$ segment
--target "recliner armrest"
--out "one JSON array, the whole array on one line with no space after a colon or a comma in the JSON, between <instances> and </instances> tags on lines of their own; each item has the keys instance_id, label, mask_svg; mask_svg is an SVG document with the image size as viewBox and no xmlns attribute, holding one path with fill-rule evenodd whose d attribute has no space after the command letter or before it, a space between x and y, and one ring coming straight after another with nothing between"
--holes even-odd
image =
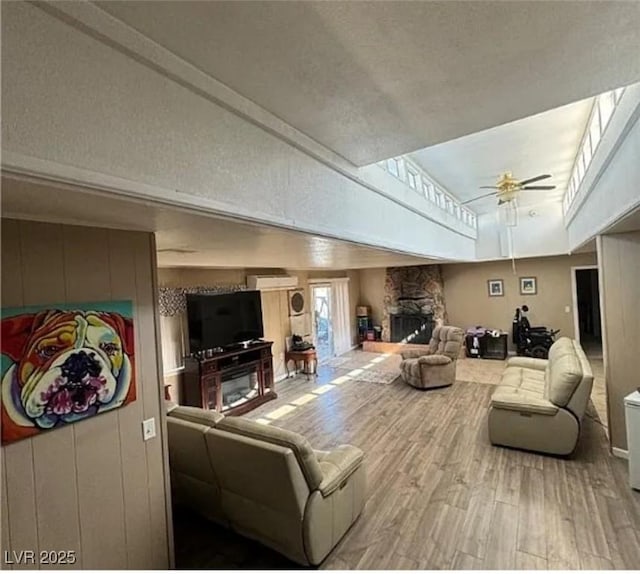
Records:
<instances>
[{"instance_id":1,"label":"recliner armrest","mask_svg":"<svg viewBox=\"0 0 640 574\"><path fill-rule=\"evenodd\" d=\"M318 489L324 497L328 496L343 485L349 477L362 464L364 457L363 451L356 447L349 445L341 445L330 451L316 451L318 461L323 473L323 477Z\"/></svg>"},{"instance_id":2,"label":"recliner armrest","mask_svg":"<svg viewBox=\"0 0 640 574\"><path fill-rule=\"evenodd\" d=\"M425 356L429 356L431 353L430 349L426 349L424 350L407 350L400 353L403 360L419 358Z\"/></svg>"},{"instance_id":3,"label":"recliner armrest","mask_svg":"<svg viewBox=\"0 0 640 574\"><path fill-rule=\"evenodd\" d=\"M522 357L518 356L509 358L507 362L507 366L511 366L531 369L536 370L545 370L548 362L548 360L529 357Z\"/></svg>"},{"instance_id":4,"label":"recliner armrest","mask_svg":"<svg viewBox=\"0 0 640 574\"><path fill-rule=\"evenodd\" d=\"M428 355L426 356L421 356L418 360L421 365L438 366L446 365L451 363L452 359L444 355Z\"/></svg>"},{"instance_id":5,"label":"recliner armrest","mask_svg":"<svg viewBox=\"0 0 640 574\"><path fill-rule=\"evenodd\" d=\"M498 388L494 393L491 399L491 406L493 407L527 413L539 414L552 416L556 414L559 408L549 401L541 397L532 396L521 392L517 389L509 388Z\"/></svg>"}]
</instances>

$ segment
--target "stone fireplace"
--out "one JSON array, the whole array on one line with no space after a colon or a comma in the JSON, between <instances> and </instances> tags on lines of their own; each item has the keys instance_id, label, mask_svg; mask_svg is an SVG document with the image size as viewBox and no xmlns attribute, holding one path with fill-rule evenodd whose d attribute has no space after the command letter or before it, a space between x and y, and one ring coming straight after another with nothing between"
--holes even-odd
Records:
<instances>
[{"instance_id":1,"label":"stone fireplace","mask_svg":"<svg viewBox=\"0 0 640 574\"><path fill-rule=\"evenodd\" d=\"M446 324L446 314L442 276L439 265L425 265L421 266L397 267L388 267L386 275L382 326L383 330L382 335L383 340L389 342L399 342L411 336L410 342L425 344L429 341L433 328L438 325Z\"/></svg>"},{"instance_id":2,"label":"stone fireplace","mask_svg":"<svg viewBox=\"0 0 640 574\"><path fill-rule=\"evenodd\" d=\"M410 314L402 313L392 313L389 318L390 326L390 342L405 342L415 344L428 344L434 327L433 316L431 313L414 313Z\"/></svg>"}]
</instances>

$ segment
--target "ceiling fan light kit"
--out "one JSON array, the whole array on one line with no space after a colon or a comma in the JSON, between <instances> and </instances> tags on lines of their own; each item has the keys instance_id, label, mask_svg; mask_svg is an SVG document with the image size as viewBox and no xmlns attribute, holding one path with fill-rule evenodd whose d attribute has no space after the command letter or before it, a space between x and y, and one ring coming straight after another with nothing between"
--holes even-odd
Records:
<instances>
[{"instance_id":1,"label":"ceiling fan light kit","mask_svg":"<svg viewBox=\"0 0 640 574\"><path fill-rule=\"evenodd\" d=\"M535 183L553 177L549 174L543 174L523 180L515 179L511 171L506 171L499 178L494 186L481 186L480 189L490 189L495 191L481 195L461 203L464 205L488 197L495 196L498 201L497 218L499 223L504 225L507 239L509 256L511 259L513 272L516 273L515 252L512 231L518 224L518 209L517 198L522 191L543 191L555 189L556 185L530 185ZM535 217L539 214L533 209L528 212L530 217Z\"/></svg>"}]
</instances>

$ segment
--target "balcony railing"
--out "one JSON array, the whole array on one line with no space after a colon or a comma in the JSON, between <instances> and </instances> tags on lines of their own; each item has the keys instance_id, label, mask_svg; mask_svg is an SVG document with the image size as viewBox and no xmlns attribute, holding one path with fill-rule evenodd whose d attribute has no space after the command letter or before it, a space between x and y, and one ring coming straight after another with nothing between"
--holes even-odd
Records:
<instances>
[{"instance_id":1,"label":"balcony railing","mask_svg":"<svg viewBox=\"0 0 640 574\"><path fill-rule=\"evenodd\" d=\"M563 197L563 210L566 215L578 193L581 184L604 133L609 125L609 121L624 92L624 87L601 94L596 97L593 106L585 131L578 150L567 189Z\"/></svg>"},{"instance_id":2,"label":"balcony railing","mask_svg":"<svg viewBox=\"0 0 640 574\"><path fill-rule=\"evenodd\" d=\"M437 207L455 217L469 227L477 230L477 219L476 214L467 208L462 206L458 200L431 179L429 175L415 163L406 157L395 157L378 163L377 165L410 187L418 194Z\"/></svg>"}]
</instances>

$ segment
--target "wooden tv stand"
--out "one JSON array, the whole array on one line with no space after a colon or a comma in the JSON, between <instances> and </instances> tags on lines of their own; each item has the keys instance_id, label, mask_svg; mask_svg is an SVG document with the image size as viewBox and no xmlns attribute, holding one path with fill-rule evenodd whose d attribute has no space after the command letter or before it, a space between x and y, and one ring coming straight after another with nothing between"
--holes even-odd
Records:
<instances>
[{"instance_id":1,"label":"wooden tv stand","mask_svg":"<svg viewBox=\"0 0 640 574\"><path fill-rule=\"evenodd\" d=\"M270 400L277 398L274 385L272 353L272 342L260 341L249 345L245 348L240 346L200 358L192 357L185 358L185 370L183 380L182 404L189 406L195 406L205 409L215 410L226 415L239 415L245 413Z\"/></svg>"}]
</instances>

